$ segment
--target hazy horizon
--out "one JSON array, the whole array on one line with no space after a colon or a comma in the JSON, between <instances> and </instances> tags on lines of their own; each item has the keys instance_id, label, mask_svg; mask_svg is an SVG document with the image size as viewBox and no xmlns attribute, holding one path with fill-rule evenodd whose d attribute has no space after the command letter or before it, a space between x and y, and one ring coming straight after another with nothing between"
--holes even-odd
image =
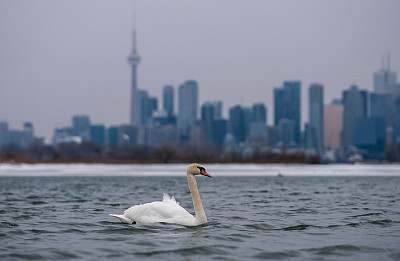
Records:
<instances>
[{"instance_id":1,"label":"hazy horizon","mask_svg":"<svg viewBox=\"0 0 400 261\"><path fill-rule=\"evenodd\" d=\"M162 105L161 95L164 84L172 84L175 88L175 101L177 101L177 87L186 80L193 79L199 83L199 105L206 101L222 100L225 117L229 108L236 104L249 106L257 102L264 102L268 109L268 125L273 123L273 88L281 86L285 80L299 80L302 84L302 122L308 121L308 86L315 81L324 85L326 105L334 98L340 98L343 90L349 88L355 77L360 88L372 91L373 83L373 73L381 69L381 57L391 54L391 70L399 72L400 65L400 36L396 27L400 22L400 1L393 0L377 1L365 0L347 1L227 1L136 1L136 22L134 26L134 5L132 1L53 1L49 0L27 1L12 1L0 0L0 121L7 121L12 129L21 129L24 121L33 121L36 136L44 136L49 143L54 129L58 124L71 125L72 115L89 115L93 123L103 123L107 126L129 122L130 94L130 68L126 60L131 50L133 27L137 29L137 49L142 59L138 69L138 87L159 98L159 109Z\"/></svg>"}]
</instances>

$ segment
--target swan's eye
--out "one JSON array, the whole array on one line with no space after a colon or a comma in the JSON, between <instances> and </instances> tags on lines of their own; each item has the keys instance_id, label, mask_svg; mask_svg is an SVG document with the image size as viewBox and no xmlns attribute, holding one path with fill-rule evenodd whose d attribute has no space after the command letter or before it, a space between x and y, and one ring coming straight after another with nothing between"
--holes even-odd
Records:
<instances>
[{"instance_id":1,"label":"swan's eye","mask_svg":"<svg viewBox=\"0 0 400 261\"><path fill-rule=\"evenodd\" d=\"M197 167L200 171L201 172L205 171L206 170L202 167Z\"/></svg>"}]
</instances>

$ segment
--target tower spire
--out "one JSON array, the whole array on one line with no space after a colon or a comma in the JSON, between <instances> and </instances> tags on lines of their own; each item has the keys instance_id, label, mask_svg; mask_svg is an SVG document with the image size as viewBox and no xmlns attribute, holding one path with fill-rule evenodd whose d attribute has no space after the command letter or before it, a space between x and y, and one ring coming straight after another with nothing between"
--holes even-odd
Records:
<instances>
[{"instance_id":1,"label":"tower spire","mask_svg":"<svg viewBox=\"0 0 400 261\"><path fill-rule=\"evenodd\" d=\"M136 7L135 2L133 2L134 6L133 15L133 24L134 22L132 33L132 50L130 54L127 59L129 64L131 67L131 109L130 114L131 120L131 124L134 124L137 120L138 119L133 119L136 117L134 112L135 108L134 104L135 100L135 93L138 89L137 84L137 67L139 64L141 59L137 51L136 40Z\"/></svg>"}]
</instances>

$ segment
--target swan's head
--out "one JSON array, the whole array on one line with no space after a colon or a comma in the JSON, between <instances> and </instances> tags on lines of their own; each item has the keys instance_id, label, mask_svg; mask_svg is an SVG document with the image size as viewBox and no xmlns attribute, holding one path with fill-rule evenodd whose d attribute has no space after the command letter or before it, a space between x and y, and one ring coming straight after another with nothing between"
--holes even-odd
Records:
<instances>
[{"instance_id":1,"label":"swan's head","mask_svg":"<svg viewBox=\"0 0 400 261\"><path fill-rule=\"evenodd\" d=\"M199 164L195 163L193 164L191 164L187 169L187 173L193 175L198 175L200 174L211 178L212 176L206 172L205 168Z\"/></svg>"}]
</instances>

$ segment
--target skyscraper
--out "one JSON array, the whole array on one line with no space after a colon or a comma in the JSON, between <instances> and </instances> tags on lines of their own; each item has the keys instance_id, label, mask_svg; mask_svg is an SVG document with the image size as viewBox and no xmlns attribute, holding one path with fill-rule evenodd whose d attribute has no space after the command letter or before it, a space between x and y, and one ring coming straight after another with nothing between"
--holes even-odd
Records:
<instances>
[{"instance_id":1,"label":"skyscraper","mask_svg":"<svg viewBox=\"0 0 400 261\"><path fill-rule=\"evenodd\" d=\"M255 122L262 123L266 124L267 120L267 111L266 106L262 103L257 103L252 106L252 122Z\"/></svg>"},{"instance_id":2,"label":"skyscraper","mask_svg":"<svg viewBox=\"0 0 400 261\"><path fill-rule=\"evenodd\" d=\"M275 126L279 126L280 121L283 120L291 120L294 127L294 142L296 143L296 147L300 145L300 127L301 103L300 101L301 85L300 81L285 81L283 88L274 88L274 122ZM288 125L286 121L283 128L279 128L282 130L287 130L286 126ZM280 135L282 138L283 136L288 137L288 135Z\"/></svg>"},{"instance_id":3,"label":"skyscraper","mask_svg":"<svg viewBox=\"0 0 400 261\"><path fill-rule=\"evenodd\" d=\"M238 142L244 142L246 138L246 127L245 110L239 105L237 105L229 109L229 115L228 130L234 137L237 143Z\"/></svg>"},{"instance_id":4,"label":"skyscraper","mask_svg":"<svg viewBox=\"0 0 400 261\"><path fill-rule=\"evenodd\" d=\"M169 117L173 116L174 112L174 91L173 86L169 85L165 85L163 89L163 110L167 112L168 117Z\"/></svg>"},{"instance_id":5,"label":"skyscraper","mask_svg":"<svg viewBox=\"0 0 400 261\"><path fill-rule=\"evenodd\" d=\"M89 116L85 115L78 115L72 117L72 121L73 127L72 125L73 131L73 135L82 137L82 141L84 141L89 140L90 136L90 125L91 125L90 121Z\"/></svg>"},{"instance_id":6,"label":"skyscraper","mask_svg":"<svg viewBox=\"0 0 400 261\"><path fill-rule=\"evenodd\" d=\"M383 57L382 60L382 66L381 70L375 73L374 74L374 92L379 93L386 93L390 92L390 90L395 88L397 79L396 81L397 76L396 73L391 71L390 68L390 57L388 53L387 62L387 66L385 69L385 62Z\"/></svg>"},{"instance_id":7,"label":"skyscraper","mask_svg":"<svg viewBox=\"0 0 400 261\"><path fill-rule=\"evenodd\" d=\"M209 102L205 102L201 107L201 120L204 133L206 140L211 143L214 141L214 128L215 115L214 108L213 104Z\"/></svg>"},{"instance_id":8,"label":"skyscraper","mask_svg":"<svg viewBox=\"0 0 400 261\"><path fill-rule=\"evenodd\" d=\"M219 120L222 119L222 109L223 105L222 101L215 101L213 102L212 103L212 104L214 108L214 118L215 120Z\"/></svg>"},{"instance_id":9,"label":"skyscraper","mask_svg":"<svg viewBox=\"0 0 400 261\"><path fill-rule=\"evenodd\" d=\"M30 122L25 122L23 125L22 137L21 142L21 147L26 148L27 148L31 145L34 140L34 131L33 124Z\"/></svg>"},{"instance_id":10,"label":"skyscraper","mask_svg":"<svg viewBox=\"0 0 400 261\"><path fill-rule=\"evenodd\" d=\"M324 110L323 103L323 86L320 84L311 84L309 90L309 125L311 129L311 133L315 134L315 138L310 139L315 141L314 144L310 144L313 149L319 154L323 152L323 137L324 129L323 131L324 118L323 120L324 113L323 108Z\"/></svg>"},{"instance_id":11,"label":"skyscraper","mask_svg":"<svg viewBox=\"0 0 400 261\"><path fill-rule=\"evenodd\" d=\"M185 140L189 138L190 130L194 125L197 119L198 95L198 85L196 81L190 80L179 86L178 95L178 126L180 138Z\"/></svg>"},{"instance_id":12,"label":"skyscraper","mask_svg":"<svg viewBox=\"0 0 400 261\"><path fill-rule=\"evenodd\" d=\"M135 124L140 121L140 120L136 118L141 114L134 111L141 107L139 106L135 106L135 98L137 87L137 66L139 65L140 61L140 57L136 49L136 30L133 30L132 47L132 51L130 55L128 57L128 63L130 64L131 68L131 103L130 120L131 124Z\"/></svg>"},{"instance_id":13,"label":"skyscraper","mask_svg":"<svg viewBox=\"0 0 400 261\"><path fill-rule=\"evenodd\" d=\"M106 131L105 126L101 124L96 124L98 125L91 125L90 128L90 140L95 143L99 145L105 145L106 137Z\"/></svg>"},{"instance_id":14,"label":"skyscraper","mask_svg":"<svg viewBox=\"0 0 400 261\"><path fill-rule=\"evenodd\" d=\"M341 141L341 135L343 128L343 113L344 109L342 103L336 103L338 102L328 105L324 106L324 144L325 150L330 150L335 149L340 147Z\"/></svg>"},{"instance_id":15,"label":"skyscraper","mask_svg":"<svg viewBox=\"0 0 400 261\"><path fill-rule=\"evenodd\" d=\"M349 90L343 91L343 103L344 107L343 122L343 138L342 142L343 146L356 145L356 119L360 117L367 117L367 99L368 95L367 91L358 89L357 85L353 84Z\"/></svg>"},{"instance_id":16,"label":"skyscraper","mask_svg":"<svg viewBox=\"0 0 400 261\"><path fill-rule=\"evenodd\" d=\"M145 125L148 123L150 106L149 105L149 99L148 92L145 90L136 89L132 91L134 93L132 102L133 102L132 118L131 125L140 126Z\"/></svg>"}]
</instances>

